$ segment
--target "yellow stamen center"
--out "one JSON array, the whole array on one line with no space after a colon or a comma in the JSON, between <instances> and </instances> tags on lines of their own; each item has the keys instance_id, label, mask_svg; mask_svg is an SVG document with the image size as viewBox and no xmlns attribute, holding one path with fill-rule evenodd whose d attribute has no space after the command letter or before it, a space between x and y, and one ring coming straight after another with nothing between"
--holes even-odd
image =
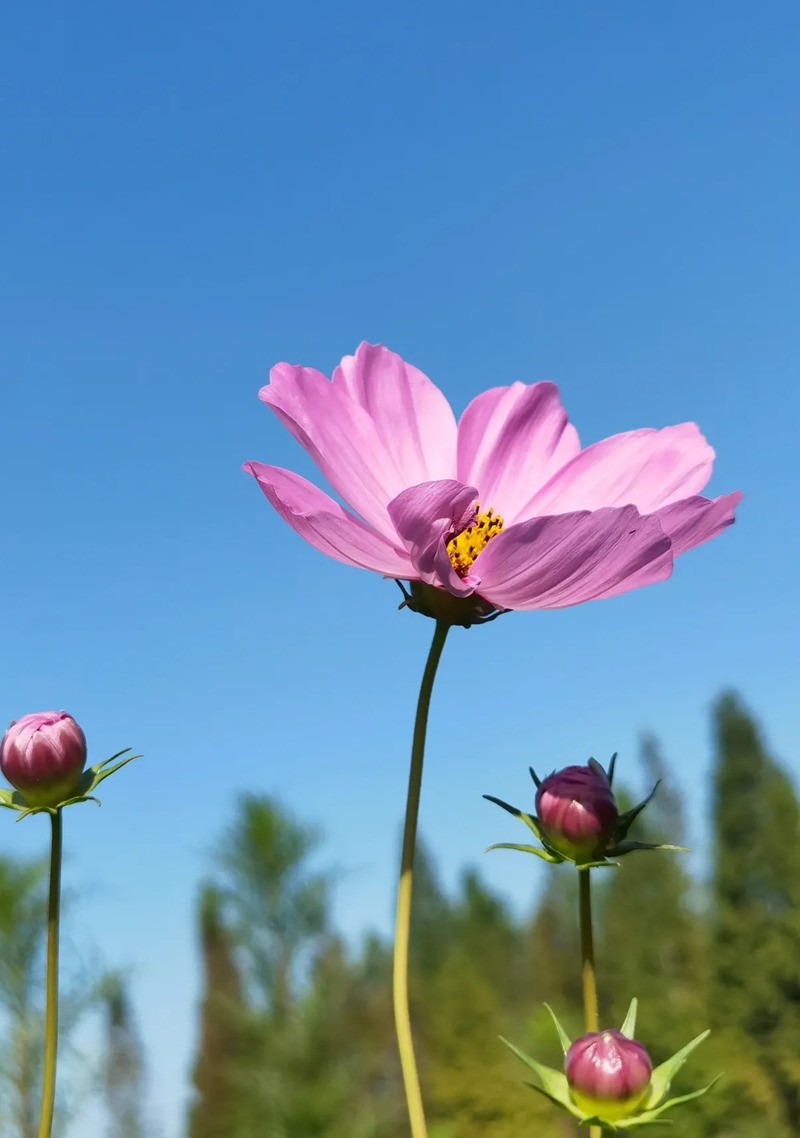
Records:
<instances>
[{"instance_id":1,"label":"yellow stamen center","mask_svg":"<svg viewBox=\"0 0 800 1138\"><path fill-rule=\"evenodd\" d=\"M447 541L447 549L452 565L459 577L464 578L469 574L472 564L491 539L503 530L504 518L495 515L493 509L478 514L474 523Z\"/></svg>"}]
</instances>

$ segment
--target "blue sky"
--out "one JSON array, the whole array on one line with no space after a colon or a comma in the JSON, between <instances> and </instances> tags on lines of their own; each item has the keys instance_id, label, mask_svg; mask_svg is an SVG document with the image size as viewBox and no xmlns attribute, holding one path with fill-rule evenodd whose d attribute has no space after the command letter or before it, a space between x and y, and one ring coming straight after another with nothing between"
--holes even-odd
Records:
<instances>
[{"instance_id":1,"label":"blue sky","mask_svg":"<svg viewBox=\"0 0 800 1138\"><path fill-rule=\"evenodd\" d=\"M631 761L640 729L657 731L691 804L700 851L709 765L708 705L722 685L737 685L765 723L777 754L796 765L798 320L798 12L794 3L540 4L207 3L31 3L4 13L0 47L2 103L0 438L4 526L1 718L62 706L83 722L95 760L129 744L147 756L105 788L102 808L69 812L67 882L79 894L72 933L100 946L110 964L128 966L151 1069L151 1112L169 1138L177 1138L196 1013L193 899L237 790L270 791L327 831L326 856L341 869L335 914L347 933L389 924L413 702L431 627L397 608L395 585L325 560L282 525L239 464L248 458L309 469L297 447L255 397L271 363L284 359L329 370L362 339L384 342L430 374L459 410L485 386L553 378L585 443L627 428L696 419L719 453L712 491L745 490L737 526L683 559L668 584L565 612L517 615L450 637L435 694L421 825L450 880L491 841L508 838L509 821L480 799L483 791L522 801L530 761L542 769L618 750ZM480 862L492 883L522 905L540 880L522 860L497 854ZM45 849L46 826L1 819L0 850L30 853Z\"/></svg>"}]
</instances>

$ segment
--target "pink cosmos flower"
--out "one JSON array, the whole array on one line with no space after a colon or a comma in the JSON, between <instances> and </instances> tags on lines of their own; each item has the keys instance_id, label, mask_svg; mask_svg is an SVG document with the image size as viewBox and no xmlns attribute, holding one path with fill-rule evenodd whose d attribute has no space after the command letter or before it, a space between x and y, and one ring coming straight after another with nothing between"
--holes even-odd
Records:
<instances>
[{"instance_id":1,"label":"pink cosmos flower","mask_svg":"<svg viewBox=\"0 0 800 1138\"><path fill-rule=\"evenodd\" d=\"M306 450L346 508L304 478L288 470L255 462L245 464L281 517L315 548L342 562L410 582L420 582L458 598L474 596L497 610L555 609L615 595L669 578L676 556L716 535L733 521L739 491L710 500L700 494L711 476L714 452L694 423L624 432L583 448L561 405L557 387L549 381L492 388L475 397L457 421L443 394L424 374L385 348L362 343L353 355L344 358L330 380L314 369L279 363L258 395Z\"/></svg>"}]
</instances>

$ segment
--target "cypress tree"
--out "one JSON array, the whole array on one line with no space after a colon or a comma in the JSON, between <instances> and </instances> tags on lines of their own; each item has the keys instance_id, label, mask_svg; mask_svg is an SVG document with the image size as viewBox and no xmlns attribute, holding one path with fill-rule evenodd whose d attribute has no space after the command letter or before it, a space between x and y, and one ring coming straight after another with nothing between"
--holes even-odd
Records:
<instances>
[{"instance_id":1,"label":"cypress tree","mask_svg":"<svg viewBox=\"0 0 800 1138\"><path fill-rule=\"evenodd\" d=\"M800 1133L800 1062L797 1057L800 1034L800 813L796 794L787 776L766 751L757 725L736 696L728 692L715 707L714 831L712 996L710 1013L724 1043L730 1077L725 1093L729 1112L739 1118L737 1134L769 1133L780 1136Z\"/></svg>"},{"instance_id":2,"label":"cypress tree","mask_svg":"<svg viewBox=\"0 0 800 1138\"><path fill-rule=\"evenodd\" d=\"M120 976L112 976L107 981L106 994L107 1037L105 1059L105 1086L110 1138L142 1138L144 1131L142 1116L142 1105L144 1094L144 1068L142 1050L135 1027L126 990Z\"/></svg>"},{"instance_id":3,"label":"cypress tree","mask_svg":"<svg viewBox=\"0 0 800 1138\"><path fill-rule=\"evenodd\" d=\"M632 997L639 998L639 1034L656 1063L663 1061L707 1026L705 1022L705 993L704 930L702 918L691 903L691 882L683 853L668 851L639 851L621 858L619 867L596 875L603 890L600 896L599 971L602 1022L619 1027ZM654 798L633 825L631 836L642 841L682 844L685 830L682 803L656 739L648 734L641 739L640 760L648 790L661 781ZM628 807L625 791L617 791L620 808ZM689 1125L689 1117L680 1121Z\"/></svg>"},{"instance_id":4,"label":"cypress tree","mask_svg":"<svg viewBox=\"0 0 800 1138\"><path fill-rule=\"evenodd\" d=\"M246 1010L243 1002L241 981L234 954L233 939L224 921L219 890L207 883L201 890L198 906L199 935L203 969L203 992L200 1013L200 1039L192 1076L194 1091L189 1120L189 1138L240 1138L244 1131L242 1093L250 1057Z\"/></svg>"}]
</instances>

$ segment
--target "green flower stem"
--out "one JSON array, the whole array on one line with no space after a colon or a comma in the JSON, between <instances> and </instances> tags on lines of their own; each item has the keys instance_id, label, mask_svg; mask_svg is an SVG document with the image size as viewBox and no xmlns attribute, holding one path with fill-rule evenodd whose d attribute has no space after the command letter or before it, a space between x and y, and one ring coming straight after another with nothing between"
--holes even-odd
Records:
<instances>
[{"instance_id":1,"label":"green flower stem","mask_svg":"<svg viewBox=\"0 0 800 1138\"><path fill-rule=\"evenodd\" d=\"M51 815L51 848L48 917L46 983L45 1046L43 1081L38 1138L50 1138L53 1120L55 1096L58 1032L58 965L62 848L62 826L61 809L56 809Z\"/></svg>"},{"instance_id":2,"label":"green flower stem","mask_svg":"<svg viewBox=\"0 0 800 1138\"><path fill-rule=\"evenodd\" d=\"M413 877L413 867L428 715L433 684L449 627L447 623L437 621L420 687L413 735L397 904L393 968L393 995L396 1032L412 1138L426 1138L427 1132L412 1035L408 1001L408 956Z\"/></svg>"},{"instance_id":3,"label":"green flower stem","mask_svg":"<svg viewBox=\"0 0 800 1138\"><path fill-rule=\"evenodd\" d=\"M592 920L591 891L591 869L584 869L578 871L582 983L584 1026L586 1032L597 1032L599 1028L599 1018ZM589 1130L590 1138L601 1138L601 1127L591 1126Z\"/></svg>"},{"instance_id":4,"label":"green flower stem","mask_svg":"<svg viewBox=\"0 0 800 1138\"><path fill-rule=\"evenodd\" d=\"M591 889L590 869L579 870L580 937L581 941L582 983L584 1022L586 1032L597 1032L599 1028L599 1020L592 922Z\"/></svg>"}]
</instances>

